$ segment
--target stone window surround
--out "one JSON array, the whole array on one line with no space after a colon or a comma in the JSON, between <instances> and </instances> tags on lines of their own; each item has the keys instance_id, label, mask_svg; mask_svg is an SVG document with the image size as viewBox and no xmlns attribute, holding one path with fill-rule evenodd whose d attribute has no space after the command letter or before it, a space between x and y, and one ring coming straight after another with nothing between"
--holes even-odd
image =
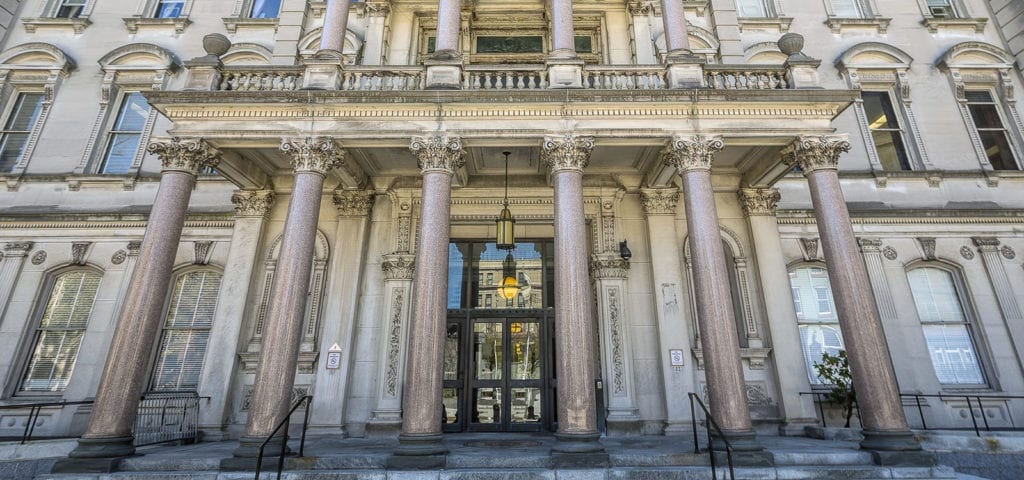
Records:
<instances>
[{"instance_id":1,"label":"stone window surround","mask_svg":"<svg viewBox=\"0 0 1024 480\"><path fill-rule=\"evenodd\" d=\"M979 321L980 317L972 300L971 294L963 267L955 262L940 258L932 259L918 259L908 262L905 266L903 279L906 283L907 292L911 291L907 274L912 270L920 268L933 268L945 271L951 274L961 308L965 317L965 325L975 351L975 355L986 383L977 385L941 384L936 381L943 391L998 391L997 380L997 375L992 368L996 364L991 354L983 327ZM918 317L918 313L915 307L912 312L917 325L925 325Z\"/></svg>"},{"instance_id":2,"label":"stone window surround","mask_svg":"<svg viewBox=\"0 0 1024 480\"><path fill-rule=\"evenodd\" d=\"M742 34L746 30L759 30L772 29L776 30L780 33L786 33L789 31L793 18L784 15L782 9L780 0L761 0L765 7L766 15L762 17L745 17L739 16L737 18L739 30ZM737 15L739 15L738 6L737 8Z\"/></svg>"},{"instance_id":3,"label":"stone window surround","mask_svg":"<svg viewBox=\"0 0 1024 480\"><path fill-rule=\"evenodd\" d=\"M171 54L160 47L149 44L129 44L114 50L99 60L103 76L99 109L80 162L72 171L73 175L68 177L69 189L76 190L81 186L83 175L96 177L88 180L104 182L112 179L123 182L126 190L134 188L135 179L139 176L142 162L146 155L145 148L152 133L154 124L159 114L155 109L151 108L140 137L138 149L129 169L125 174L100 174L96 172L106 149L108 139L106 134L111 128L123 99L128 93L149 90L161 90L165 87L170 75L177 67L177 62ZM151 66L127 65L117 65L119 59L144 52L160 59L159 63Z\"/></svg>"},{"instance_id":4,"label":"stone window surround","mask_svg":"<svg viewBox=\"0 0 1024 480\"><path fill-rule=\"evenodd\" d=\"M945 53L937 65L940 71L946 72L954 89L954 97L958 104L962 119L975 150L980 168L987 172L994 172L968 110L965 92L969 90L986 90L990 91L1006 128L1013 153L1020 169L1024 170L1024 123L1017 111L1012 77L1013 57L997 47L981 42L963 42L952 47ZM1000 60L992 63L961 63L957 58L960 54L971 52L985 54ZM990 176L989 183L997 183L998 179Z\"/></svg>"},{"instance_id":5,"label":"stone window surround","mask_svg":"<svg viewBox=\"0 0 1024 480\"><path fill-rule=\"evenodd\" d=\"M910 84L908 75L912 58L900 49L877 42L866 42L852 46L846 50L836 63L837 68L847 81L849 87L854 90L888 92L902 129L906 151L911 170L934 170L935 166L928 157L911 105ZM858 99L853 104L864 141L872 171L876 172L876 180L881 188L885 186L885 174L870 132L862 100ZM864 53L875 53L892 57L895 61L891 63L879 63L867 64L856 62L854 57Z\"/></svg>"},{"instance_id":6,"label":"stone window surround","mask_svg":"<svg viewBox=\"0 0 1024 480\"><path fill-rule=\"evenodd\" d=\"M269 18L252 18L249 16L254 0L235 0L235 2L231 16L222 18L227 32L232 34L236 33L239 27L266 29L272 28L276 35L279 22L279 17ZM284 8L284 1L280 7Z\"/></svg>"},{"instance_id":7,"label":"stone window surround","mask_svg":"<svg viewBox=\"0 0 1024 480\"><path fill-rule=\"evenodd\" d=\"M833 8L831 0L822 0L826 9L827 17L825 23L831 30L835 34L841 34L844 30L853 29L874 29L876 34L885 34L891 21L891 18L883 17L879 14L880 11L876 0L856 0L861 6L863 17L857 18L841 17L837 16Z\"/></svg>"},{"instance_id":8,"label":"stone window surround","mask_svg":"<svg viewBox=\"0 0 1024 480\"><path fill-rule=\"evenodd\" d=\"M156 12L159 5L159 0L140 0L135 13L130 17L122 18L129 34L133 34L138 33L140 27L150 29L161 31L172 31L176 34L182 34L191 23L189 18L194 0L185 0L179 17L175 18L155 18Z\"/></svg>"},{"instance_id":9,"label":"stone window surround","mask_svg":"<svg viewBox=\"0 0 1024 480\"><path fill-rule=\"evenodd\" d=\"M89 18L95 5L96 1L87 1L80 15L75 18L56 18L55 16L62 3L62 0L46 0L38 12L36 17L22 17L21 22L27 33L35 33L38 28L43 27L50 27L64 29L70 29L76 34L80 34L92 23Z\"/></svg>"},{"instance_id":10,"label":"stone window surround","mask_svg":"<svg viewBox=\"0 0 1024 480\"><path fill-rule=\"evenodd\" d=\"M955 14L951 17L947 18L934 17L931 13L926 0L916 0L921 9L923 18L922 24L928 29L930 33L937 33L943 30L952 30L973 28L974 33L980 34L983 33L988 19L976 17L971 15L966 3L962 0L949 0Z\"/></svg>"}]
</instances>

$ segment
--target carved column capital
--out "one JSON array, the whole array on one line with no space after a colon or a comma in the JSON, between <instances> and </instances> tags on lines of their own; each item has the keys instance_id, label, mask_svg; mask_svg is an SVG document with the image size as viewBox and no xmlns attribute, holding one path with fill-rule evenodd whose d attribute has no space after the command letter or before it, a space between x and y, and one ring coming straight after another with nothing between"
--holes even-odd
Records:
<instances>
[{"instance_id":1,"label":"carved column capital","mask_svg":"<svg viewBox=\"0 0 1024 480\"><path fill-rule=\"evenodd\" d=\"M243 217L262 217L268 214L273 204L274 198L274 192L269 190L261 190L257 191L235 191L230 199L235 206L236 216Z\"/></svg>"},{"instance_id":2,"label":"carved column capital","mask_svg":"<svg viewBox=\"0 0 1024 480\"><path fill-rule=\"evenodd\" d=\"M296 173L313 173L324 175L329 171L340 166L344 162L345 152L340 144L333 137L324 136L283 138L279 149L290 157L290 161Z\"/></svg>"},{"instance_id":3,"label":"carved column capital","mask_svg":"<svg viewBox=\"0 0 1024 480\"><path fill-rule=\"evenodd\" d=\"M627 8L630 14L636 16L643 16L648 15L652 12L653 7L652 3L647 1L636 1L634 0L627 3Z\"/></svg>"},{"instance_id":4,"label":"carved column capital","mask_svg":"<svg viewBox=\"0 0 1024 480\"><path fill-rule=\"evenodd\" d=\"M972 237L972 240L975 246L977 246L980 252L997 252L1000 242L997 237Z\"/></svg>"},{"instance_id":5,"label":"carved column capital","mask_svg":"<svg viewBox=\"0 0 1024 480\"><path fill-rule=\"evenodd\" d=\"M369 215L372 208L374 193L369 191L349 190L334 191L333 200L338 212L338 216L345 217L359 217Z\"/></svg>"},{"instance_id":6,"label":"carved column capital","mask_svg":"<svg viewBox=\"0 0 1024 480\"><path fill-rule=\"evenodd\" d=\"M142 242L141 240L134 240L128 242L127 247L127 254L130 256L138 256L141 250Z\"/></svg>"},{"instance_id":7,"label":"carved column capital","mask_svg":"<svg viewBox=\"0 0 1024 480\"><path fill-rule=\"evenodd\" d=\"M201 138L184 138L174 137L167 141L155 141L148 144L147 151L158 156L162 163L162 172L174 171L186 173L195 176L205 167L215 167L220 158L220 151Z\"/></svg>"},{"instance_id":8,"label":"carved column capital","mask_svg":"<svg viewBox=\"0 0 1024 480\"><path fill-rule=\"evenodd\" d=\"M462 147L461 138L457 136L451 136L438 134L429 136L413 136L409 148L417 158L417 162L422 174L437 172L451 175L465 164L464 156L465 152Z\"/></svg>"},{"instance_id":9,"label":"carved column capital","mask_svg":"<svg viewBox=\"0 0 1024 480\"><path fill-rule=\"evenodd\" d=\"M386 280L412 280L414 277L415 265L414 256L407 254L385 254L381 266Z\"/></svg>"},{"instance_id":10,"label":"carved column capital","mask_svg":"<svg viewBox=\"0 0 1024 480\"><path fill-rule=\"evenodd\" d=\"M679 189L674 188L659 188L641 189L640 193L642 206L647 215L674 215L679 197Z\"/></svg>"},{"instance_id":11,"label":"carved column capital","mask_svg":"<svg viewBox=\"0 0 1024 480\"><path fill-rule=\"evenodd\" d=\"M365 3L365 11L367 16L372 17L386 17L390 12L391 7L389 2L385 1L370 1Z\"/></svg>"},{"instance_id":12,"label":"carved column capital","mask_svg":"<svg viewBox=\"0 0 1024 480\"><path fill-rule=\"evenodd\" d=\"M542 144L541 153L541 159L549 168L552 174L562 171L577 171L582 173L590 161L590 155L595 145L595 139L591 136L580 136L571 133L559 135L546 135Z\"/></svg>"},{"instance_id":13,"label":"carved column capital","mask_svg":"<svg viewBox=\"0 0 1024 480\"><path fill-rule=\"evenodd\" d=\"M777 189L771 188L758 189L750 188L743 188L738 191L738 197L742 205L743 211L745 216L774 216L776 212L777 204L781 198L781 194Z\"/></svg>"},{"instance_id":14,"label":"carved column capital","mask_svg":"<svg viewBox=\"0 0 1024 480\"><path fill-rule=\"evenodd\" d=\"M850 150L851 146L847 134L841 135L802 136L782 150L782 162L791 166L799 166L805 175L809 174L817 170L829 169L834 170L838 169L840 155Z\"/></svg>"},{"instance_id":15,"label":"carved column capital","mask_svg":"<svg viewBox=\"0 0 1024 480\"><path fill-rule=\"evenodd\" d=\"M30 241L24 242L9 242L4 245L4 257L17 257L26 256L33 247L34 243Z\"/></svg>"},{"instance_id":16,"label":"carved column capital","mask_svg":"<svg viewBox=\"0 0 1024 480\"><path fill-rule=\"evenodd\" d=\"M860 248L863 253L867 253L869 252L876 253L881 251L882 241L877 239L863 238L857 238L857 242Z\"/></svg>"},{"instance_id":17,"label":"carved column capital","mask_svg":"<svg viewBox=\"0 0 1024 480\"><path fill-rule=\"evenodd\" d=\"M592 276L596 279L627 278L630 265L629 261L614 255L593 255L590 260L590 268Z\"/></svg>"},{"instance_id":18,"label":"carved column capital","mask_svg":"<svg viewBox=\"0 0 1024 480\"><path fill-rule=\"evenodd\" d=\"M714 155L724 147L723 137L718 135L710 136L697 135L693 136L674 135L663 153L663 158L666 163L674 167L681 173L693 170L710 170L714 159Z\"/></svg>"}]
</instances>

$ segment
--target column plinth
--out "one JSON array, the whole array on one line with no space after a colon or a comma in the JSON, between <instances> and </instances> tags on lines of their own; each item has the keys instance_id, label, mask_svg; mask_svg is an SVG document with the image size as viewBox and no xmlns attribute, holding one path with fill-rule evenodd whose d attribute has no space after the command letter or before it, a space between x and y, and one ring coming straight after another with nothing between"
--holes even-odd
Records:
<instances>
[{"instance_id":1,"label":"column plinth","mask_svg":"<svg viewBox=\"0 0 1024 480\"><path fill-rule=\"evenodd\" d=\"M837 173L839 156L851 148L845 135L801 137L783 151L783 161L792 165L799 165L808 181L820 237L849 361L861 417L864 437L860 447L874 452L876 461L884 463L934 464L934 458L920 452L921 446L913 437L905 418L889 353L865 264L860 254Z\"/></svg>"},{"instance_id":2,"label":"column plinth","mask_svg":"<svg viewBox=\"0 0 1024 480\"><path fill-rule=\"evenodd\" d=\"M448 452L442 441L441 422L442 370L446 330L451 183L455 171L464 165L461 138L438 135L427 137L414 137L409 148L417 157L422 174L422 200L420 208L420 233L415 255L412 307L402 406L402 429L398 439L400 444L389 461L390 466L430 467L444 460L437 458Z\"/></svg>"},{"instance_id":3,"label":"column plinth","mask_svg":"<svg viewBox=\"0 0 1024 480\"><path fill-rule=\"evenodd\" d=\"M738 451L758 451L762 448L757 442L750 418L729 283L711 177L711 168L714 155L725 146L720 136L709 137L697 136L690 137L674 136L666 153L666 161L677 168L681 176L683 189L696 304L704 362L709 408L725 435Z\"/></svg>"},{"instance_id":4,"label":"column plinth","mask_svg":"<svg viewBox=\"0 0 1024 480\"><path fill-rule=\"evenodd\" d=\"M341 165L345 153L331 137L306 137L282 140L281 150L289 156L294 169L295 179L281 242L279 258L288 260L279 263L275 273L268 304L263 338L246 429L234 454L235 459L226 459L225 468L235 468L257 456L258 447L284 419L292 405L293 389L311 273L324 178L328 171ZM287 437L286 432L279 435L268 447L274 452Z\"/></svg>"},{"instance_id":5,"label":"column plinth","mask_svg":"<svg viewBox=\"0 0 1024 480\"><path fill-rule=\"evenodd\" d=\"M667 67L667 76L670 88L676 89L693 88L701 88L707 85L704 78L703 65L707 62L703 59L692 54L690 45L684 7L681 0L661 0L666 48L665 60Z\"/></svg>"},{"instance_id":6,"label":"column plinth","mask_svg":"<svg viewBox=\"0 0 1024 480\"><path fill-rule=\"evenodd\" d=\"M86 431L68 457L55 465L53 472L111 471L120 458L134 454L132 429L149 371L139 366L148 364L161 327L163 308L171 280L172 272L190 197L199 169L216 164L220 153L201 139L175 139L165 142L152 142L147 150L159 156L163 166L159 188L148 221L138 260L117 323Z\"/></svg>"},{"instance_id":7,"label":"column plinth","mask_svg":"<svg viewBox=\"0 0 1024 480\"><path fill-rule=\"evenodd\" d=\"M438 22L435 40L435 52L425 61L426 69L425 89L460 89L462 84L462 71L463 59L459 47L459 41L461 29L461 0L438 0Z\"/></svg>"}]
</instances>

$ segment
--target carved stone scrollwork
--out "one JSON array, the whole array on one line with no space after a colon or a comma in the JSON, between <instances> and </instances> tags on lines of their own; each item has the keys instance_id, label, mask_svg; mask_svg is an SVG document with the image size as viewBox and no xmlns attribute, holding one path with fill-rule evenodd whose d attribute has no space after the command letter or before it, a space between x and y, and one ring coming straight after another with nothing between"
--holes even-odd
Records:
<instances>
[{"instance_id":1,"label":"carved stone scrollwork","mask_svg":"<svg viewBox=\"0 0 1024 480\"><path fill-rule=\"evenodd\" d=\"M194 265L207 265L209 262L211 250L214 242L212 241L194 241Z\"/></svg>"},{"instance_id":2,"label":"carved stone scrollwork","mask_svg":"<svg viewBox=\"0 0 1024 480\"><path fill-rule=\"evenodd\" d=\"M237 191L232 195L231 200L235 207L237 216L244 217L262 217L268 214L273 204L274 198L274 191L263 190L261 191Z\"/></svg>"},{"instance_id":3,"label":"carved stone scrollwork","mask_svg":"<svg viewBox=\"0 0 1024 480\"><path fill-rule=\"evenodd\" d=\"M593 255L590 261L590 269L594 278L610 279L611 278L627 278L630 266L629 261L613 255Z\"/></svg>"},{"instance_id":4,"label":"carved stone scrollwork","mask_svg":"<svg viewBox=\"0 0 1024 480\"><path fill-rule=\"evenodd\" d=\"M818 238L799 238L800 242L804 255L805 260L809 261L817 259L818 255Z\"/></svg>"},{"instance_id":5,"label":"carved stone scrollwork","mask_svg":"<svg viewBox=\"0 0 1024 480\"><path fill-rule=\"evenodd\" d=\"M591 152L595 146L595 138L591 136L580 136L570 133L562 135L548 135L544 137L541 150L541 161L548 166L552 174L564 171L577 171L581 173L589 164Z\"/></svg>"},{"instance_id":6,"label":"carved stone scrollwork","mask_svg":"<svg viewBox=\"0 0 1024 480\"><path fill-rule=\"evenodd\" d=\"M113 254L111 258L111 263L115 265L120 265L125 261L127 257L127 253L124 249L120 249Z\"/></svg>"},{"instance_id":7,"label":"carved stone scrollwork","mask_svg":"<svg viewBox=\"0 0 1024 480\"><path fill-rule=\"evenodd\" d=\"M411 280L414 276L415 264L413 255L393 254L383 255L382 269L386 280Z\"/></svg>"},{"instance_id":8,"label":"carved stone scrollwork","mask_svg":"<svg viewBox=\"0 0 1024 480\"><path fill-rule=\"evenodd\" d=\"M642 206L647 215L675 215L677 204L679 197L679 190L675 188L657 188L655 189L642 189L640 193Z\"/></svg>"},{"instance_id":9,"label":"carved stone scrollwork","mask_svg":"<svg viewBox=\"0 0 1024 480\"><path fill-rule=\"evenodd\" d=\"M971 248L965 245L960 248L959 252L964 259L968 260L972 260L975 258L975 254Z\"/></svg>"},{"instance_id":10,"label":"carved stone scrollwork","mask_svg":"<svg viewBox=\"0 0 1024 480\"><path fill-rule=\"evenodd\" d=\"M665 163L674 167L680 172L695 170L711 170L715 154L724 148L724 142L722 136L708 136L698 135L692 136L674 135L663 153L663 159Z\"/></svg>"},{"instance_id":11,"label":"carved stone scrollwork","mask_svg":"<svg viewBox=\"0 0 1024 480\"><path fill-rule=\"evenodd\" d=\"M935 237L917 237L916 241L917 240L921 247L925 259L932 260L936 259L936 241Z\"/></svg>"},{"instance_id":12,"label":"carved stone scrollwork","mask_svg":"<svg viewBox=\"0 0 1024 480\"><path fill-rule=\"evenodd\" d=\"M777 189L755 189L743 188L738 191L738 197L743 208L744 215L749 216L775 216L777 205L782 196Z\"/></svg>"},{"instance_id":13,"label":"carved stone scrollwork","mask_svg":"<svg viewBox=\"0 0 1024 480\"><path fill-rule=\"evenodd\" d=\"M389 2L384 2L379 1L375 2L365 2L365 11L367 16L372 17L382 17L387 16L390 12L390 6Z\"/></svg>"},{"instance_id":14,"label":"carved stone scrollwork","mask_svg":"<svg viewBox=\"0 0 1024 480\"><path fill-rule=\"evenodd\" d=\"M39 265L45 262L47 257L47 252L44 250L39 250L33 254L30 261L34 265Z\"/></svg>"},{"instance_id":15,"label":"carved stone scrollwork","mask_svg":"<svg viewBox=\"0 0 1024 480\"><path fill-rule=\"evenodd\" d=\"M802 136L782 150L782 161L786 164L792 166L799 166L805 175L817 170L830 169L835 171L838 167L839 159L841 154L849 151L851 146L848 135Z\"/></svg>"},{"instance_id":16,"label":"carved stone scrollwork","mask_svg":"<svg viewBox=\"0 0 1024 480\"><path fill-rule=\"evenodd\" d=\"M86 258L88 250L92 242L73 242L71 247L72 249L72 262L77 265L86 265Z\"/></svg>"},{"instance_id":17,"label":"carved stone scrollwork","mask_svg":"<svg viewBox=\"0 0 1024 480\"><path fill-rule=\"evenodd\" d=\"M345 190L335 192L333 198L334 205L336 206L339 216L346 217L359 217L369 215L372 208L374 193L367 191Z\"/></svg>"},{"instance_id":18,"label":"carved stone scrollwork","mask_svg":"<svg viewBox=\"0 0 1024 480\"><path fill-rule=\"evenodd\" d=\"M128 242L127 248L129 256L138 256L140 252L142 243L140 239L135 241Z\"/></svg>"},{"instance_id":19,"label":"carved stone scrollwork","mask_svg":"<svg viewBox=\"0 0 1024 480\"><path fill-rule=\"evenodd\" d=\"M997 251L1000 242L997 238L993 237L972 237L973 242L980 252L984 252L988 251L993 252Z\"/></svg>"},{"instance_id":20,"label":"carved stone scrollwork","mask_svg":"<svg viewBox=\"0 0 1024 480\"><path fill-rule=\"evenodd\" d=\"M627 5L628 10L631 15L638 16L645 16L650 14L653 8L652 3L648 1L629 1Z\"/></svg>"},{"instance_id":21,"label":"carved stone scrollwork","mask_svg":"<svg viewBox=\"0 0 1024 480\"><path fill-rule=\"evenodd\" d=\"M34 244L33 242L9 242L5 244L4 253L6 257L22 256L26 256Z\"/></svg>"},{"instance_id":22,"label":"carved stone scrollwork","mask_svg":"<svg viewBox=\"0 0 1024 480\"><path fill-rule=\"evenodd\" d=\"M280 147L281 151L289 155L291 163L296 173L316 173L324 176L328 171L340 167L344 160L345 152L339 143L334 138L326 136L310 137L283 138Z\"/></svg>"},{"instance_id":23,"label":"carved stone scrollwork","mask_svg":"<svg viewBox=\"0 0 1024 480\"><path fill-rule=\"evenodd\" d=\"M464 156L465 152L462 147L461 138L457 136L438 135L430 136L413 136L409 149L417 158L417 162L422 174L433 172L438 172L451 175L465 164Z\"/></svg>"},{"instance_id":24,"label":"carved stone scrollwork","mask_svg":"<svg viewBox=\"0 0 1024 480\"><path fill-rule=\"evenodd\" d=\"M880 252L882 244L881 240L875 239L861 238L857 238L858 245L860 246L862 252L866 253L869 252Z\"/></svg>"},{"instance_id":25,"label":"carved stone scrollwork","mask_svg":"<svg viewBox=\"0 0 1024 480\"><path fill-rule=\"evenodd\" d=\"M215 167L220 158L220 151L210 145L203 138L184 138L174 137L167 141L159 141L151 142L147 147L147 151L158 156L162 163L162 172L174 171L186 173L194 176L198 174L201 169L208 167Z\"/></svg>"}]
</instances>

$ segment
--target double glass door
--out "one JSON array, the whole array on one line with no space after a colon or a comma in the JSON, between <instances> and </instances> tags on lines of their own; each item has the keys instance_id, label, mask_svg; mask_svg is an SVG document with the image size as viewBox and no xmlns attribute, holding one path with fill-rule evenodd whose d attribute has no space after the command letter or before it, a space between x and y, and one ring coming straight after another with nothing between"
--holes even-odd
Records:
<instances>
[{"instance_id":1,"label":"double glass door","mask_svg":"<svg viewBox=\"0 0 1024 480\"><path fill-rule=\"evenodd\" d=\"M543 311L540 315L524 316L482 316L468 315L457 317L449 316L444 362L443 425L445 431L538 431L552 429L553 369L550 323Z\"/></svg>"}]
</instances>

